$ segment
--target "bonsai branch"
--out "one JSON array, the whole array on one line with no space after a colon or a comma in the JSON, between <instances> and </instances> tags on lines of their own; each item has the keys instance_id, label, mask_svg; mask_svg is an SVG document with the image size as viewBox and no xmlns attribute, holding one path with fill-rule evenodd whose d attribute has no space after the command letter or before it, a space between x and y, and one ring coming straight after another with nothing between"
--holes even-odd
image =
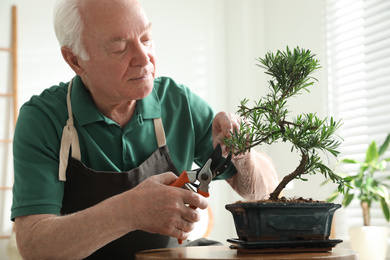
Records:
<instances>
[{"instance_id":1,"label":"bonsai branch","mask_svg":"<svg viewBox=\"0 0 390 260\"><path fill-rule=\"evenodd\" d=\"M309 157L309 156L306 151L301 150L302 156L301 162L300 163L296 169L290 174L286 175L275 189L270 195L270 200L277 201L281 192L286 186L287 184L301 174L303 174L305 171L305 167L308 161Z\"/></svg>"}]
</instances>

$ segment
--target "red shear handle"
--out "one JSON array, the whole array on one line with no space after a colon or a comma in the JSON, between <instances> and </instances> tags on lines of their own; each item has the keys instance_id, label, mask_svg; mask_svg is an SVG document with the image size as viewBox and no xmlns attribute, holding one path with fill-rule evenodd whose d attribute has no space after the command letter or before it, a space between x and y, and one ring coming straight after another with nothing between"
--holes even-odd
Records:
<instances>
[{"instance_id":1,"label":"red shear handle","mask_svg":"<svg viewBox=\"0 0 390 260\"><path fill-rule=\"evenodd\" d=\"M187 172L185 171L183 171L181 175L172 183L168 186L179 187L181 187L185 185L185 184L190 182L188 176ZM178 239L178 243L181 244L184 242L180 239ZM192 208L194 208L193 206ZM190 206L191 208L191 205ZM196 210L196 207L195 208Z\"/></svg>"},{"instance_id":2,"label":"red shear handle","mask_svg":"<svg viewBox=\"0 0 390 260\"><path fill-rule=\"evenodd\" d=\"M185 171L183 171L181 175L172 183L168 186L181 187L185 185L185 184L190 182L188 176L187 172Z\"/></svg>"},{"instance_id":3,"label":"red shear handle","mask_svg":"<svg viewBox=\"0 0 390 260\"><path fill-rule=\"evenodd\" d=\"M204 197L207 198L209 197L209 193L207 192L202 191L198 189L197 192Z\"/></svg>"},{"instance_id":4,"label":"red shear handle","mask_svg":"<svg viewBox=\"0 0 390 260\"><path fill-rule=\"evenodd\" d=\"M179 187L181 187L185 185L185 184L190 182L188 176L187 172L185 171L183 171L181 175L172 183L168 186ZM203 196L205 197L209 197L209 193L208 192L204 192L198 189L197 192ZM189 205L189 207L195 210L197 209L197 207L192 205ZM178 243L181 244L184 242L180 239L178 239Z\"/></svg>"}]
</instances>

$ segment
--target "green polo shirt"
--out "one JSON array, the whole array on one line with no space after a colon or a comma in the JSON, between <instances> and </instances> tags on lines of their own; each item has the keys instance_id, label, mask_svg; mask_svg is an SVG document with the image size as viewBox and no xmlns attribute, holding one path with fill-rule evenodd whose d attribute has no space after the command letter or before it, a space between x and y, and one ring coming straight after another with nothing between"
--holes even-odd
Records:
<instances>
[{"instance_id":1,"label":"green polo shirt","mask_svg":"<svg viewBox=\"0 0 390 260\"><path fill-rule=\"evenodd\" d=\"M186 87L175 82L169 78L163 77L155 79L153 92L144 99L138 101L134 115L128 124L123 128L113 121L105 117L95 106L80 77L76 76L73 82L71 101L75 124L80 143L81 161L88 167L98 171L128 171L138 166L150 156L158 147L154 129L153 118L161 118L164 126L168 148L172 159L179 172L191 169L193 162L199 165L205 163L212 150L212 144L211 127L214 114L209 105L202 99L193 93ZM20 216L34 214L60 214L65 183L58 180L59 154L62 132L68 118L66 98L69 83L61 83L44 91L38 96L34 96L21 107L15 131L13 144L15 180L13 190L13 201L11 219ZM236 171L233 165L220 179L230 178Z\"/></svg>"}]
</instances>

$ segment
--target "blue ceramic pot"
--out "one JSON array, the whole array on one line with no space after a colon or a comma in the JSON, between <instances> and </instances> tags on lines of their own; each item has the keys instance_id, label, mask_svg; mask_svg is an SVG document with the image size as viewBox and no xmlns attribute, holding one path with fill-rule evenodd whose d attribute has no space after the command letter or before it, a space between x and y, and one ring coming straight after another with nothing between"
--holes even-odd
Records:
<instances>
[{"instance_id":1,"label":"blue ceramic pot","mask_svg":"<svg viewBox=\"0 0 390 260\"><path fill-rule=\"evenodd\" d=\"M242 241L286 241L309 240L324 240L329 239L334 212L341 207L341 204L327 203L268 203L256 202L254 203L238 203L225 205L225 208L231 212L233 216L238 237Z\"/></svg>"}]
</instances>

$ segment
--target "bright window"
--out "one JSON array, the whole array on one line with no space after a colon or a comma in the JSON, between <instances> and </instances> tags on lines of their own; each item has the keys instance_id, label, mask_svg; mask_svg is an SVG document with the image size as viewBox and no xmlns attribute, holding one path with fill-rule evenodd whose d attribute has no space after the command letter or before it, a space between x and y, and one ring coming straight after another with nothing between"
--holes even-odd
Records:
<instances>
[{"instance_id":1,"label":"bright window","mask_svg":"<svg viewBox=\"0 0 390 260\"><path fill-rule=\"evenodd\" d=\"M329 75L328 82L329 86L330 114L342 119L344 123L339 133L344 139L340 157L344 157L365 160L365 151L373 139L378 145L382 144L390 130L390 0L330 0L326 3L328 62ZM342 215L337 221L337 236L347 236L348 226L363 225L362 214L359 201L355 201L352 205L342 211ZM380 206L377 204L372 206L371 215L371 225L388 225L381 211ZM343 171L352 171L357 170L352 168L344 168ZM388 158L390 153L386 153Z\"/></svg>"}]
</instances>

